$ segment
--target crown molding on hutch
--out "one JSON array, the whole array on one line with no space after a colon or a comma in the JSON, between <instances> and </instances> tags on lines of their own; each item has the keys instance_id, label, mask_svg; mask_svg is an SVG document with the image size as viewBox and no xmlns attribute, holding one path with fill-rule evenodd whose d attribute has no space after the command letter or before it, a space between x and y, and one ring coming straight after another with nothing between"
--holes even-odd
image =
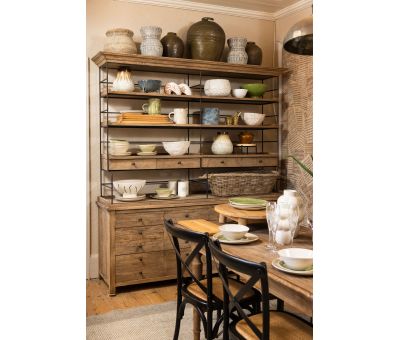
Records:
<instances>
[{"instance_id":1,"label":"crown molding on hutch","mask_svg":"<svg viewBox=\"0 0 400 340\"><path fill-rule=\"evenodd\" d=\"M201 3L191 1L177 0L113 0L116 1L125 2L157 6L196 11L201 11L205 12L229 15L233 16L249 18L272 21L311 6L313 0L302 0L279 11L272 13L263 11L249 10L246 9Z\"/></svg>"}]
</instances>

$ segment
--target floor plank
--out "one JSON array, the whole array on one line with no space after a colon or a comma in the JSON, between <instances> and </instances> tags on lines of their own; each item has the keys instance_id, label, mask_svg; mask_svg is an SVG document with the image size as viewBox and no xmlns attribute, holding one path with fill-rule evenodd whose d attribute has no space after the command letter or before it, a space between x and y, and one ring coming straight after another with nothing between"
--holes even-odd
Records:
<instances>
[{"instance_id":1,"label":"floor plank","mask_svg":"<svg viewBox=\"0 0 400 340\"><path fill-rule=\"evenodd\" d=\"M122 309L162 303L176 300L176 281L170 281L132 286L117 288L117 296L109 296L107 286L101 279L93 279L87 280L86 289L86 315L88 316L106 313L116 309Z\"/></svg>"}]
</instances>

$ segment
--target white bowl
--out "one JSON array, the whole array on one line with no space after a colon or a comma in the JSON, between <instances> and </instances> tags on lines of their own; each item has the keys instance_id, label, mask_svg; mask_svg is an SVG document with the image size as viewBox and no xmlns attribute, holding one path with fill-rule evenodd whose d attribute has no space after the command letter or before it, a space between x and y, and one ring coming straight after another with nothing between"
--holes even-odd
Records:
<instances>
[{"instance_id":1,"label":"white bowl","mask_svg":"<svg viewBox=\"0 0 400 340\"><path fill-rule=\"evenodd\" d=\"M145 186L146 182L146 180L119 180L113 182L113 185L116 191L122 196L126 198L130 198L137 197L138 194L141 189Z\"/></svg>"},{"instance_id":2,"label":"white bowl","mask_svg":"<svg viewBox=\"0 0 400 340\"><path fill-rule=\"evenodd\" d=\"M179 155L183 155L187 152L190 145L190 141L179 141L177 142L162 142L164 149L166 150L168 154L175 156Z\"/></svg>"},{"instance_id":3,"label":"white bowl","mask_svg":"<svg viewBox=\"0 0 400 340\"><path fill-rule=\"evenodd\" d=\"M142 153L143 152L153 152L155 150L156 146L155 144L149 144L147 145L139 145L139 147Z\"/></svg>"},{"instance_id":4,"label":"white bowl","mask_svg":"<svg viewBox=\"0 0 400 340\"><path fill-rule=\"evenodd\" d=\"M166 188L158 188L157 187L156 192L159 197L169 197L172 193L172 189Z\"/></svg>"},{"instance_id":5,"label":"white bowl","mask_svg":"<svg viewBox=\"0 0 400 340\"><path fill-rule=\"evenodd\" d=\"M260 125L262 124L265 117L265 114L255 113L249 112L245 112L241 115L246 125Z\"/></svg>"},{"instance_id":6,"label":"white bowl","mask_svg":"<svg viewBox=\"0 0 400 340\"><path fill-rule=\"evenodd\" d=\"M237 98L244 98L246 95L248 91L247 89L233 89L232 92L233 96Z\"/></svg>"},{"instance_id":7,"label":"white bowl","mask_svg":"<svg viewBox=\"0 0 400 340\"><path fill-rule=\"evenodd\" d=\"M246 226L237 224L224 224L219 227L219 229L222 233L225 238L229 240L238 240L244 237L244 236L249 230L250 229Z\"/></svg>"},{"instance_id":8,"label":"white bowl","mask_svg":"<svg viewBox=\"0 0 400 340\"><path fill-rule=\"evenodd\" d=\"M231 90L231 86L229 80L225 79L211 79L206 81L204 87L204 91L206 96L227 96L230 94Z\"/></svg>"},{"instance_id":9,"label":"white bowl","mask_svg":"<svg viewBox=\"0 0 400 340\"><path fill-rule=\"evenodd\" d=\"M283 261L288 268L295 270L305 270L313 264L313 251L309 249L299 248L285 248L287 249L282 249L278 251L279 258Z\"/></svg>"}]
</instances>

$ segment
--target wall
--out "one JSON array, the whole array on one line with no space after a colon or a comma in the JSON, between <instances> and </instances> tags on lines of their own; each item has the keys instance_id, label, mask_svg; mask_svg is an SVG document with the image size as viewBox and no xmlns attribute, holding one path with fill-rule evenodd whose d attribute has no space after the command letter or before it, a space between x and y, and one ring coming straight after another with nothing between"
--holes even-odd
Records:
<instances>
[{"instance_id":1,"label":"wall","mask_svg":"<svg viewBox=\"0 0 400 340\"><path fill-rule=\"evenodd\" d=\"M188 28L203 17L210 16L224 29L227 38L238 35L247 37L250 41L254 41L263 49L263 66L272 66L274 45L274 23L270 21L242 18L218 14L167 8L108 0L87 0L87 59L91 58L99 51L103 49L105 33L108 29L119 27L128 28L134 31L134 40L138 45L141 40L139 30L142 25L157 25L163 28L163 37L168 31L175 32L185 41ZM89 146L88 169L89 169L88 180L89 186L88 191L89 199L88 213L90 220L88 224L88 246L90 257L87 273L88 277L97 277L98 273L97 264L98 244L96 199L99 194L99 150L98 143L99 139L98 116L98 68L93 62L88 60L89 86L89 95L88 112L89 122L88 126Z\"/></svg>"},{"instance_id":2,"label":"wall","mask_svg":"<svg viewBox=\"0 0 400 340\"><path fill-rule=\"evenodd\" d=\"M291 154L312 169L313 137L313 57L292 54L282 50L282 44L288 30L297 22L311 15L311 8L309 8L278 20L276 24L276 37L279 65L288 68L291 72L283 81L282 143L283 161L283 169L286 173L288 182L286 183L285 187L296 189L300 194L305 202L306 212L308 216L312 218L313 184L312 177L306 173L291 159L288 160L287 156Z\"/></svg>"}]
</instances>

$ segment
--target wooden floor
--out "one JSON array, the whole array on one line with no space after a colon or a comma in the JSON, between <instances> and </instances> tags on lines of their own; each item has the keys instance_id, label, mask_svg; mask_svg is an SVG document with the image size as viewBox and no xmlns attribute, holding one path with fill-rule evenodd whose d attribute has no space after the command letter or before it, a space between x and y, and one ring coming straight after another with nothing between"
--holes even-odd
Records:
<instances>
[{"instance_id":1,"label":"wooden floor","mask_svg":"<svg viewBox=\"0 0 400 340\"><path fill-rule=\"evenodd\" d=\"M176 281L169 281L165 282L117 288L117 296L109 296L107 285L100 279L92 279L87 281L86 290L86 315L89 316L105 313L117 309L121 309L161 303L176 300Z\"/></svg>"}]
</instances>

